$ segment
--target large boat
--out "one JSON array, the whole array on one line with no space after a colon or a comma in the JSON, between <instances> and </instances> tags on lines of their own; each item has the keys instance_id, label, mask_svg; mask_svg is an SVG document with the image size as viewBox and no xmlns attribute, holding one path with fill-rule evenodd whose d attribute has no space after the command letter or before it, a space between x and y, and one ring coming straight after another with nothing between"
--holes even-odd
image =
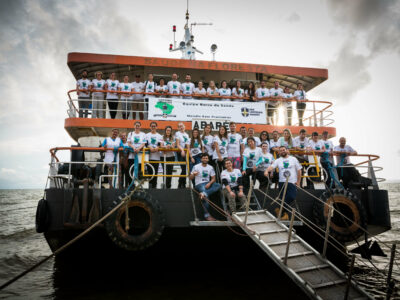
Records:
<instances>
[{"instance_id":1,"label":"large boat","mask_svg":"<svg viewBox=\"0 0 400 300\"><path fill-rule=\"evenodd\" d=\"M320 135L327 131L330 139L336 136L331 101L307 100L302 127L294 109L292 122L289 126L284 105L276 106L278 121L267 126L267 112L264 103L252 101L249 97L193 96L189 100L184 95L137 92L118 92L119 95L134 95L137 106L133 109L123 108L121 99L117 101L118 105L116 117L111 119L109 108L105 101L91 97L88 117L81 117L77 89L71 89L67 94L68 111L65 121L65 129L76 144L69 147L58 147L50 150L50 169L44 198L38 206L37 227L44 235L51 249L55 251L104 216L118 204L126 193L126 184L121 181L117 159L112 175L105 172L102 154L107 150L100 145L115 127L121 132L132 132L135 121L140 120L143 132L150 130L150 123L156 120L160 134L169 125L176 132L181 121L187 129L196 128L203 129L205 124L212 124L213 131L234 121L237 127L253 128L256 133L277 131L281 134L287 127L296 137L303 128L309 133L316 132ZM217 233L218 239L230 234L230 229L241 230L238 226L238 217L233 218L225 200L220 193L210 199L215 206L210 209L217 221L206 221L202 219L203 211L202 204L187 177L186 188L179 188L177 183L181 165L189 169L189 155L186 151L186 162L175 162L171 189L166 187L165 160L161 159L161 168L150 173L144 168L139 170L136 165L130 171L131 178L137 173L143 178L158 177L158 189L149 189L147 182L141 183L129 202L96 228L96 234L91 234L85 245L114 245L127 251L145 250L156 247L159 238L164 244L173 243L181 233L186 239L192 232L202 230ZM353 165L346 167L359 169L363 176L346 184L347 189L336 188L331 190L324 182L327 174L322 167L319 154L309 151L291 151L293 155L305 156L303 180L308 185L297 192L296 209L302 217L293 223L298 233L303 239L322 250L324 239L318 240L312 228L305 226L308 219L324 233L328 221L335 244L341 247L379 234L391 228L387 190L379 189L374 162L380 157L370 154L352 155ZM161 78L169 81L173 72L183 79L187 73L196 85L201 80L206 87L211 80L218 82L225 80L231 88L239 80L245 90L251 81L257 84L264 80L268 88L272 88L277 81L281 87L288 87L292 94L300 82L307 93L329 78L327 69L215 61L194 60L194 55L197 50L193 45L193 37L188 26L188 13L185 28L185 40L176 47L171 44L170 51L179 50L184 54L181 59L82 53L68 53L67 63L74 78L78 81L83 70L87 70L90 78L98 71L108 74L115 73L118 80L122 81L124 76L146 78L151 72L157 84ZM260 190L256 184L250 196L247 211L250 217L252 211L266 211L274 215L276 207L280 205L280 191L273 182L266 190ZM150 162L145 148L136 158L144 166ZM329 202L337 206L334 214L330 218ZM105 113L103 118L95 118L96 108ZM280 98L272 98L268 101L285 102ZM61 162L61 157L71 157ZM101 101L100 107L95 101ZM297 103L292 99L287 101Z\"/></svg>"}]
</instances>

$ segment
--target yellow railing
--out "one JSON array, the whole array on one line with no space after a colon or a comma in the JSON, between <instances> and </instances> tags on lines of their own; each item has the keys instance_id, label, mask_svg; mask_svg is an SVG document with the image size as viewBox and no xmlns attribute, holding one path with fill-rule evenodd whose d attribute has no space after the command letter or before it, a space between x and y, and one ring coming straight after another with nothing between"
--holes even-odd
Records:
<instances>
[{"instance_id":1,"label":"yellow railing","mask_svg":"<svg viewBox=\"0 0 400 300\"><path fill-rule=\"evenodd\" d=\"M188 149L184 149L184 150L186 154L186 160L184 161L162 161L164 160L156 161L150 161L152 160L146 161L145 158L146 152L151 150L151 148L143 148L142 157L141 169L143 177L154 177L152 176L161 177L188 177L189 175L189 153ZM148 164L153 164L151 163L168 164L186 165L186 175L172 175L164 174L158 175L158 170L154 170L155 174L146 174L145 170L145 165ZM164 152L175 152L182 151L178 148L159 148L159 151Z\"/></svg>"}]
</instances>

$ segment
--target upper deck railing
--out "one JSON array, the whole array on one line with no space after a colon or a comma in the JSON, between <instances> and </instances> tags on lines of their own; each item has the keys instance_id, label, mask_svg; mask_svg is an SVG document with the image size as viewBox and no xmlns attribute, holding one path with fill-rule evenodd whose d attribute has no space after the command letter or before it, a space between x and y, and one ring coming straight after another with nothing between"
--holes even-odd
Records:
<instances>
[{"instance_id":1,"label":"upper deck railing","mask_svg":"<svg viewBox=\"0 0 400 300\"><path fill-rule=\"evenodd\" d=\"M134 92L112 91L112 93L122 96L127 96L132 97L137 94L142 99L125 99L121 98L112 100L108 99L97 99L92 96L88 101L90 105L89 109L79 108L79 99L76 97L78 90L75 89L68 91L68 116L72 118L78 117L82 114L83 110L89 110L89 114L92 114L92 118L102 114L107 119L111 119L110 110L107 104L113 102L118 104L118 108L115 110L117 114L117 118L123 118L122 115L131 116L135 113L139 113L147 115L146 102L143 98L156 97L171 98L173 100L178 98L187 99L196 99L204 101L216 100L223 101L228 101L233 105L239 102L257 103L261 101L274 102L279 102L279 105L273 106L269 106L268 109L273 110L277 117L277 121L274 125L283 125L300 126L296 111L296 105L292 106L292 112L291 117L285 104L290 102L299 103L306 103L306 107L304 110L303 122L304 126L322 127L331 125L335 122L332 117L333 111L329 109L333 106L332 102L317 100L304 100L277 98L264 98L261 100L252 100L247 96L240 97L236 96L227 96L195 94L190 95L182 94ZM111 92L106 90L96 90L95 93L103 93L104 95ZM88 93L88 90L80 90L82 92ZM278 120L283 117L283 122ZM251 123L251 116L248 121Z\"/></svg>"}]
</instances>

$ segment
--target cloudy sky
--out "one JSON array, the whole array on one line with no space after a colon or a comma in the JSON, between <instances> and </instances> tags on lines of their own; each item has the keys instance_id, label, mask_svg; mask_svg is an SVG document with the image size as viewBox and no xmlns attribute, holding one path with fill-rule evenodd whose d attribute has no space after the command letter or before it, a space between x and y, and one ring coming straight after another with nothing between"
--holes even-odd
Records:
<instances>
[{"instance_id":1,"label":"cloudy sky","mask_svg":"<svg viewBox=\"0 0 400 300\"><path fill-rule=\"evenodd\" d=\"M299 1L263 1L249 0L245 2L227 1L192 0L190 4L191 22L214 22L213 26L196 27L194 31L196 46L206 53L197 59L211 60L211 55L208 50L211 43L218 43L217 60L265 64L329 68L329 79L309 93L309 98L333 101L335 122L338 136L346 136L350 145L361 153L373 153L381 155L378 165L383 166L384 170L379 176L392 180L400 179L399 97L400 43L400 2L391 0L381 1L363 0ZM154 1L70 1L0 0L0 94L1 98L0 123L2 138L0 142L0 188L43 188L48 170L49 154L48 149L54 146L66 146L73 143L63 128L66 111L67 90L74 88L75 82L66 64L67 52L83 52L179 58L179 53L168 53L168 46L172 39L171 25L177 25L178 41L183 34L184 16L186 8L186 0Z\"/></svg>"}]
</instances>

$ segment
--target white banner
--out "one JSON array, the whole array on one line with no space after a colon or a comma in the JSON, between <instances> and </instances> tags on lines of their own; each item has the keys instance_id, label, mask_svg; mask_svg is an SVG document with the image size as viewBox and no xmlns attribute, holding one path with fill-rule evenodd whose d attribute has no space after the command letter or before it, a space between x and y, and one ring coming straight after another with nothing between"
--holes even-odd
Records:
<instances>
[{"instance_id":1,"label":"white banner","mask_svg":"<svg viewBox=\"0 0 400 300\"><path fill-rule=\"evenodd\" d=\"M149 120L162 120L185 121L192 121L193 119L210 120L216 119L228 122L232 121L239 123L266 124L266 116L265 103L236 102L208 100L186 99L161 98L149 97L149 106L148 115Z\"/></svg>"}]
</instances>

